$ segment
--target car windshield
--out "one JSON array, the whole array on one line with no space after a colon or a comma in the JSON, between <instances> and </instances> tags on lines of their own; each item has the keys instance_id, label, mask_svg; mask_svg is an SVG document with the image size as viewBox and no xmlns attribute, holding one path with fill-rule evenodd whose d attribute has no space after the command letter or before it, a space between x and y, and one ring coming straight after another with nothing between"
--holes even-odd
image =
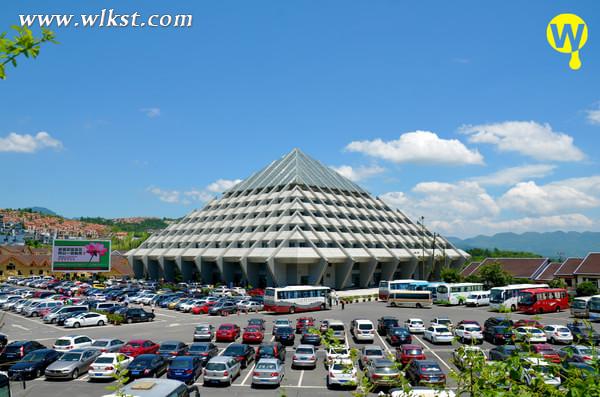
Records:
<instances>
[{"instance_id":1,"label":"car windshield","mask_svg":"<svg viewBox=\"0 0 600 397\"><path fill-rule=\"evenodd\" d=\"M209 327L207 326L197 326L196 329L197 332L207 332L209 331Z\"/></svg>"},{"instance_id":2,"label":"car windshield","mask_svg":"<svg viewBox=\"0 0 600 397\"><path fill-rule=\"evenodd\" d=\"M423 325L423 321L417 320L413 320L410 322L413 326L418 325Z\"/></svg>"},{"instance_id":3,"label":"car windshield","mask_svg":"<svg viewBox=\"0 0 600 397\"><path fill-rule=\"evenodd\" d=\"M191 345L189 350L191 351L200 352L207 351L208 349L208 345Z\"/></svg>"},{"instance_id":4,"label":"car windshield","mask_svg":"<svg viewBox=\"0 0 600 397\"><path fill-rule=\"evenodd\" d=\"M147 366L151 364L153 358L151 357L138 357L129 365L135 367L135 366L139 367L143 367Z\"/></svg>"},{"instance_id":5,"label":"car windshield","mask_svg":"<svg viewBox=\"0 0 600 397\"><path fill-rule=\"evenodd\" d=\"M285 334L294 333L294 331L291 327L287 327L288 326L284 327L279 327L277 330L278 334L279 333Z\"/></svg>"},{"instance_id":6,"label":"car windshield","mask_svg":"<svg viewBox=\"0 0 600 397\"><path fill-rule=\"evenodd\" d=\"M587 305L587 302L583 300L579 299L574 299L571 306L576 309L585 309Z\"/></svg>"},{"instance_id":7,"label":"car windshield","mask_svg":"<svg viewBox=\"0 0 600 397\"><path fill-rule=\"evenodd\" d=\"M190 368L192 367L191 362L190 360L173 360L170 365L170 368L175 369L183 369Z\"/></svg>"},{"instance_id":8,"label":"car windshield","mask_svg":"<svg viewBox=\"0 0 600 397\"><path fill-rule=\"evenodd\" d=\"M580 355L591 355L592 353L592 352L591 348L587 347L580 347L578 350Z\"/></svg>"},{"instance_id":9,"label":"car windshield","mask_svg":"<svg viewBox=\"0 0 600 397\"><path fill-rule=\"evenodd\" d=\"M368 349L366 350L365 351L365 355L370 356L378 356L383 355L383 354L382 350L378 349Z\"/></svg>"},{"instance_id":10,"label":"car windshield","mask_svg":"<svg viewBox=\"0 0 600 397\"><path fill-rule=\"evenodd\" d=\"M141 347L141 343L137 342L129 342L127 345L130 347L136 348Z\"/></svg>"},{"instance_id":11,"label":"car windshield","mask_svg":"<svg viewBox=\"0 0 600 397\"><path fill-rule=\"evenodd\" d=\"M405 354L410 355L420 355L422 354L422 350L418 349L406 349L405 352Z\"/></svg>"},{"instance_id":12,"label":"car windshield","mask_svg":"<svg viewBox=\"0 0 600 397\"><path fill-rule=\"evenodd\" d=\"M348 354L348 350L345 348L334 348L331 350L332 354L342 355L346 355Z\"/></svg>"},{"instance_id":13,"label":"car windshield","mask_svg":"<svg viewBox=\"0 0 600 397\"><path fill-rule=\"evenodd\" d=\"M296 353L301 354L313 354L313 350L310 348L297 348L296 351Z\"/></svg>"},{"instance_id":14,"label":"car windshield","mask_svg":"<svg viewBox=\"0 0 600 397\"><path fill-rule=\"evenodd\" d=\"M81 353L74 353L70 352L72 353L65 353L61 356L60 360L63 361L73 362L74 361L79 361L82 355Z\"/></svg>"},{"instance_id":15,"label":"car windshield","mask_svg":"<svg viewBox=\"0 0 600 397\"><path fill-rule=\"evenodd\" d=\"M92 343L92 346L97 347L104 347L108 345L109 343L109 341L101 340L97 340Z\"/></svg>"},{"instance_id":16,"label":"car windshield","mask_svg":"<svg viewBox=\"0 0 600 397\"><path fill-rule=\"evenodd\" d=\"M353 368L350 364L334 363L332 367L333 370L338 371L350 372Z\"/></svg>"},{"instance_id":17,"label":"car windshield","mask_svg":"<svg viewBox=\"0 0 600 397\"><path fill-rule=\"evenodd\" d=\"M272 363L260 363L256 365L256 369L261 370L275 370L276 368L276 364Z\"/></svg>"},{"instance_id":18,"label":"car windshield","mask_svg":"<svg viewBox=\"0 0 600 397\"><path fill-rule=\"evenodd\" d=\"M370 330L374 327L370 324L366 323L362 323L358 325L358 329L363 330Z\"/></svg>"},{"instance_id":19,"label":"car windshield","mask_svg":"<svg viewBox=\"0 0 600 397\"><path fill-rule=\"evenodd\" d=\"M56 346L67 346L71 345L71 341L67 339L57 339L55 343Z\"/></svg>"},{"instance_id":20,"label":"car windshield","mask_svg":"<svg viewBox=\"0 0 600 397\"><path fill-rule=\"evenodd\" d=\"M223 363L217 363L209 362L206 367L207 370L218 371L223 371L226 369L226 365Z\"/></svg>"},{"instance_id":21,"label":"car windshield","mask_svg":"<svg viewBox=\"0 0 600 397\"><path fill-rule=\"evenodd\" d=\"M176 344L164 344L160 346L160 350L163 351L169 351L176 350L178 349L178 345Z\"/></svg>"},{"instance_id":22,"label":"car windshield","mask_svg":"<svg viewBox=\"0 0 600 397\"><path fill-rule=\"evenodd\" d=\"M450 332L448 328L444 327L436 327L435 330L435 332L442 333L448 333Z\"/></svg>"},{"instance_id":23,"label":"car windshield","mask_svg":"<svg viewBox=\"0 0 600 397\"><path fill-rule=\"evenodd\" d=\"M39 361L43 360L46 356L46 353L42 353L34 351L25 356L22 360L23 361Z\"/></svg>"},{"instance_id":24,"label":"car windshield","mask_svg":"<svg viewBox=\"0 0 600 397\"><path fill-rule=\"evenodd\" d=\"M109 364L113 363L114 360L113 357L100 357L96 359L95 364Z\"/></svg>"},{"instance_id":25,"label":"car windshield","mask_svg":"<svg viewBox=\"0 0 600 397\"><path fill-rule=\"evenodd\" d=\"M451 324L451 321L448 319L438 319L437 322L438 324L442 324L446 325Z\"/></svg>"},{"instance_id":26,"label":"car windshield","mask_svg":"<svg viewBox=\"0 0 600 397\"><path fill-rule=\"evenodd\" d=\"M377 372L385 372L389 373L390 372L396 372L396 370L392 365L388 363L388 364L375 365L377 366L375 368Z\"/></svg>"},{"instance_id":27,"label":"car windshield","mask_svg":"<svg viewBox=\"0 0 600 397\"><path fill-rule=\"evenodd\" d=\"M243 354L244 352L244 347L242 346L231 346L227 348L223 353L224 356L239 355Z\"/></svg>"},{"instance_id":28,"label":"car windshield","mask_svg":"<svg viewBox=\"0 0 600 397\"><path fill-rule=\"evenodd\" d=\"M233 328L233 326L229 325L222 325L221 327L220 325L220 330L232 330Z\"/></svg>"},{"instance_id":29,"label":"car windshield","mask_svg":"<svg viewBox=\"0 0 600 397\"><path fill-rule=\"evenodd\" d=\"M570 332L568 328L566 327L557 327L556 330L558 332L562 332L566 333Z\"/></svg>"},{"instance_id":30,"label":"car windshield","mask_svg":"<svg viewBox=\"0 0 600 397\"><path fill-rule=\"evenodd\" d=\"M440 368L434 365L421 365L420 368L421 372L441 372Z\"/></svg>"}]
</instances>

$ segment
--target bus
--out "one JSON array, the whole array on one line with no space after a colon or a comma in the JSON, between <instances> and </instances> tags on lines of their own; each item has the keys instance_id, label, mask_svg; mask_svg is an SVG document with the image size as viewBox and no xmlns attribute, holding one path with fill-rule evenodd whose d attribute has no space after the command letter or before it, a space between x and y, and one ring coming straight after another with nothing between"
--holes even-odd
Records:
<instances>
[{"instance_id":1,"label":"bus","mask_svg":"<svg viewBox=\"0 0 600 397\"><path fill-rule=\"evenodd\" d=\"M398 291L393 291L389 293L388 302L389 306L394 307L413 307L420 308L431 307L433 302L430 291L402 290Z\"/></svg>"},{"instance_id":2,"label":"bus","mask_svg":"<svg viewBox=\"0 0 600 397\"><path fill-rule=\"evenodd\" d=\"M567 290L562 288L533 288L519 291L518 304L518 310L527 314L541 314L551 312L559 312L562 310L567 310L569 306Z\"/></svg>"},{"instance_id":3,"label":"bus","mask_svg":"<svg viewBox=\"0 0 600 397\"><path fill-rule=\"evenodd\" d=\"M306 311L323 310L331 308L331 288L323 286L303 286L272 287L265 290L264 301L264 310L277 313L292 313Z\"/></svg>"},{"instance_id":4,"label":"bus","mask_svg":"<svg viewBox=\"0 0 600 397\"><path fill-rule=\"evenodd\" d=\"M600 319L600 295L595 295L593 296L592 296L589 302L589 310L588 308L589 316L589 320L592 321L596 321Z\"/></svg>"},{"instance_id":5,"label":"bus","mask_svg":"<svg viewBox=\"0 0 600 397\"><path fill-rule=\"evenodd\" d=\"M464 303L470 294L474 292L479 292L484 290L484 287L482 283L441 283L437 286L436 293L436 300L448 302L452 305L456 305Z\"/></svg>"},{"instance_id":6,"label":"bus","mask_svg":"<svg viewBox=\"0 0 600 397\"><path fill-rule=\"evenodd\" d=\"M440 285L445 284L442 282L429 282L426 288L424 289L430 291L433 302L437 300L437 287Z\"/></svg>"},{"instance_id":7,"label":"bus","mask_svg":"<svg viewBox=\"0 0 600 397\"><path fill-rule=\"evenodd\" d=\"M380 281L379 286L379 300L386 301L391 291L398 290L425 290L430 283L424 280L402 279L403 280Z\"/></svg>"},{"instance_id":8,"label":"bus","mask_svg":"<svg viewBox=\"0 0 600 397\"><path fill-rule=\"evenodd\" d=\"M548 288L548 284L516 284L500 287L494 287L490 289L490 308L493 310L499 310L502 308L508 308L512 311L516 311L518 306L518 300L519 292L522 290L534 288Z\"/></svg>"},{"instance_id":9,"label":"bus","mask_svg":"<svg viewBox=\"0 0 600 397\"><path fill-rule=\"evenodd\" d=\"M578 297L574 298L571 304L571 310L570 308L571 315L575 318L582 318L587 319L589 315L589 309L590 301L592 297L588 296L586 297Z\"/></svg>"}]
</instances>

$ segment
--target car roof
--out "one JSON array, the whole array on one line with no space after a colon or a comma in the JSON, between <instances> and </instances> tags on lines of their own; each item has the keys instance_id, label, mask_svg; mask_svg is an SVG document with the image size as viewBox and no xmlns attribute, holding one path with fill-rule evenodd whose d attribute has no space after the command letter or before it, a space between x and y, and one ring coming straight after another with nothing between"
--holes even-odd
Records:
<instances>
[{"instance_id":1,"label":"car roof","mask_svg":"<svg viewBox=\"0 0 600 397\"><path fill-rule=\"evenodd\" d=\"M185 343L180 341L174 340L165 340L167 341L163 341L162 340L161 345L164 344L183 344Z\"/></svg>"},{"instance_id":2,"label":"car roof","mask_svg":"<svg viewBox=\"0 0 600 397\"><path fill-rule=\"evenodd\" d=\"M393 365L393 363L390 359L384 358L377 358L372 360L372 363L376 366Z\"/></svg>"},{"instance_id":3,"label":"car roof","mask_svg":"<svg viewBox=\"0 0 600 397\"><path fill-rule=\"evenodd\" d=\"M314 349L316 348L312 345L306 344L299 344L296 348L296 349L303 348L309 348Z\"/></svg>"},{"instance_id":4,"label":"car roof","mask_svg":"<svg viewBox=\"0 0 600 397\"><path fill-rule=\"evenodd\" d=\"M439 368L439 364L436 361L430 360L414 360L413 362L417 365L427 365L438 366Z\"/></svg>"},{"instance_id":5,"label":"car roof","mask_svg":"<svg viewBox=\"0 0 600 397\"><path fill-rule=\"evenodd\" d=\"M227 363L228 362L233 359L229 356L215 356L210 359L209 362Z\"/></svg>"},{"instance_id":6,"label":"car roof","mask_svg":"<svg viewBox=\"0 0 600 397\"><path fill-rule=\"evenodd\" d=\"M423 350L423 347L419 345L411 344L405 344L400 348L405 349L418 349Z\"/></svg>"},{"instance_id":7,"label":"car roof","mask_svg":"<svg viewBox=\"0 0 600 397\"><path fill-rule=\"evenodd\" d=\"M147 341L151 341L148 339L133 339L128 342L129 343L142 343Z\"/></svg>"},{"instance_id":8,"label":"car roof","mask_svg":"<svg viewBox=\"0 0 600 397\"><path fill-rule=\"evenodd\" d=\"M65 339L69 338L72 339L80 337L86 337L90 338L86 335L67 335L59 338L57 338L57 340L60 339Z\"/></svg>"},{"instance_id":9,"label":"car roof","mask_svg":"<svg viewBox=\"0 0 600 397\"><path fill-rule=\"evenodd\" d=\"M274 358L262 358L258 360L257 365L260 363L271 363L278 364L279 362L279 360Z\"/></svg>"}]
</instances>

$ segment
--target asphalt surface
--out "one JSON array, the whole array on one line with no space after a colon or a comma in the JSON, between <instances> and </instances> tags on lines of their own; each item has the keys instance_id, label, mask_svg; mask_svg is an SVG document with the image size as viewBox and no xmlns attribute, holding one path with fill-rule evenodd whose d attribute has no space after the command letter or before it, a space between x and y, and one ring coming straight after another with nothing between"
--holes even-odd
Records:
<instances>
[{"instance_id":1,"label":"asphalt surface","mask_svg":"<svg viewBox=\"0 0 600 397\"><path fill-rule=\"evenodd\" d=\"M127 341L131 339L146 338L159 342L166 340L179 340L191 344L195 325L201 322L213 324L217 328L222 322L235 323L242 327L246 325L248 318L255 317L264 318L266 322L265 342L274 338L271 333L272 323L275 319L285 317L293 321L304 314L278 315L265 313L232 315L227 317L195 315L162 309L155 309L156 318L154 322L116 326L88 327L77 330L44 324L38 319L27 318L11 313L5 313L3 331L10 340L36 340L48 346L52 345L57 338L71 334L82 334L94 338L114 337ZM201 376L196 382L202 395L219 396L253 396L280 395L284 392L288 396L350 395L349 391L328 391L325 385L326 371L323 364L324 352L321 347L319 353L319 365L314 369L291 369L293 349L290 345L286 350L285 375L281 388L277 389L253 389L250 384L253 365L249 365L234 382L231 387L203 387ZM349 328L350 320L357 318L368 318L375 324L377 319L384 315L396 316L401 322L414 317L423 319L427 325L435 316L448 316L455 324L464 319L476 320L482 324L489 317L493 315L486 307L470 308L460 306L452 307L435 306L429 309L392 308L387 306L382 302L366 302L346 305L343 311L339 305L330 310L309 313L316 319L332 318L342 320ZM85 374L73 381L47 381L42 378L27 382L24 390L21 383L12 383L13 397L63 397L67 396L94 397L112 393L105 388L113 382L90 382ZM450 345L435 345L423 340L422 335L413 335L413 343L424 346L427 358L436 360L446 373L456 369L451 360L452 352L460 345L457 341ZM568 312L560 312L535 317L544 324L565 324L572 320ZM374 342L392 353L396 350L387 344L384 338L376 334ZM532 317L514 313L509 316L515 320ZM348 331L348 344L352 347L360 347L351 337ZM485 342L480 346L486 352L495 346ZM229 343L216 343L223 351ZM449 377L448 386L452 387L454 381ZM299 338L297 334L295 346L299 344Z\"/></svg>"}]
</instances>

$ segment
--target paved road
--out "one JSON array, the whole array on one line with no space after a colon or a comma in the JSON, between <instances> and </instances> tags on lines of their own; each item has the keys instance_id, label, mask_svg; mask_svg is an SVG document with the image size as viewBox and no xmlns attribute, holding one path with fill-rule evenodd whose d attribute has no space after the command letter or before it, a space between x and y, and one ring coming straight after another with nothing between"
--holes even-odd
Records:
<instances>
[{"instance_id":1,"label":"paved road","mask_svg":"<svg viewBox=\"0 0 600 397\"><path fill-rule=\"evenodd\" d=\"M135 338L148 338L158 342L166 340L180 340L191 344L194 326L200 322L207 322L216 326L225 322L235 323L243 327L249 317L258 317L266 319L268 325L265 340L273 339L270 325L274 319L284 317L293 320L302 315L245 314L222 317L213 317L206 315L192 315L156 308L156 320L151 323L84 328L77 331L43 323L37 319L31 319L10 313L6 313L4 331L10 340L23 339L34 339L51 346L55 339L64 335L76 333L88 335L92 338L107 337L116 337L126 341ZM250 387L252 365L244 370L231 387L203 387L201 377L197 381L203 395L220 396L254 396L279 395L284 391L287 396L319 396L325 393L332 396L349 395L349 391L327 391L325 384L326 371L321 361L315 370L292 370L290 365L293 348L288 347L286 359L286 374L281 390L255 390ZM455 323L463 319L472 319L482 323L493 314L485 308L445 307L434 306L430 309L391 308L380 302L367 302L346 305L343 311L339 305L328 311L310 313L316 319L333 318L340 319L348 326L353 318L367 318L374 322L383 315L394 315L402 321L410 317L422 318L427 323L436 316L447 316ZM24 391L20 384L13 383L13 394L18 397L63 397L67 396L94 397L110 393L104 389L109 383L91 383L85 375L74 381L47 381L40 379L28 382ZM423 340L421 336L414 336L413 341L425 347L427 357L438 361L445 372L456 369L451 362L451 354L458 344L448 345L433 345ZM540 321L545 324L565 324L570 320L568 312L540 315ZM385 340L377 335L374 341L392 353L395 349L388 345ZM516 319L529 317L518 314L510 314L511 318ZM486 351L494 347L486 342L481 347ZM227 347L228 343L218 343L221 351ZM352 346L358 346L351 338L348 342ZM320 357L324 356L324 352L320 352Z\"/></svg>"}]
</instances>

